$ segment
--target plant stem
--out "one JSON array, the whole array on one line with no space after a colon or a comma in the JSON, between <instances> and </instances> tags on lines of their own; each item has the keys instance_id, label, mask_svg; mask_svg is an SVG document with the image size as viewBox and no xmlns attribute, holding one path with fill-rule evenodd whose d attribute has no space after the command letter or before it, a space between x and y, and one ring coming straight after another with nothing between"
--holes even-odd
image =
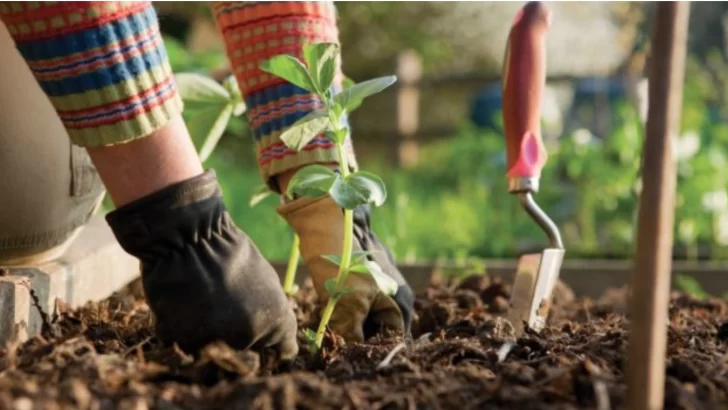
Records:
<instances>
[{"instance_id":1,"label":"plant stem","mask_svg":"<svg viewBox=\"0 0 728 410\"><path fill-rule=\"evenodd\" d=\"M291 295L294 293L293 290L294 282L298 265L300 254L299 245L300 241L298 235L294 235L294 239L293 244L290 251L288 263L284 281L283 289L286 294Z\"/></svg>"},{"instance_id":2,"label":"plant stem","mask_svg":"<svg viewBox=\"0 0 728 410\"><path fill-rule=\"evenodd\" d=\"M353 246L353 211L350 209L344 209L344 237L341 261L336 279L336 289L341 289L348 275L348 269L351 262L351 258ZM323 311L321 321L317 330L315 342L317 347L320 348L322 343L326 327L330 319L339 297L329 295L329 299L326 306ZM346 178L349 174L348 160L344 151L344 143L337 144L337 149L341 170L342 177Z\"/></svg>"},{"instance_id":3,"label":"plant stem","mask_svg":"<svg viewBox=\"0 0 728 410\"><path fill-rule=\"evenodd\" d=\"M319 348L321 347L327 323L330 321L333 312L338 298L330 297L322 313L322 318L316 333L315 342L316 347Z\"/></svg>"}]
</instances>

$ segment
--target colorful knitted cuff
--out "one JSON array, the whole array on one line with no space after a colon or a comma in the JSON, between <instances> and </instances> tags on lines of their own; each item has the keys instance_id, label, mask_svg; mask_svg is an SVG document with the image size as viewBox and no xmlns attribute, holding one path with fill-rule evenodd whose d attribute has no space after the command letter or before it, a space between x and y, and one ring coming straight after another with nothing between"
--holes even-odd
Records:
<instances>
[{"instance_id":1,"label":"colorful knitted cuff","mask_svg":"<svg viewBox=\"0 0 728 410\"><path fill-rule=\"evenodd\" d=\"M8 2L0 3L0 15L37 80L55 108L74 143L81 146L92 147L117 144L149 135L166 124L175 115L181 112L182 102L178 94L159 29L156 13L150 2Z\"/></svg>"},{"instance_id":2,"label":"colorful knitted cuff","mask_svg":"<svg viewBox=\"0 0 728 410\"><path fill-rule=\"evenodd\" d=\"M303 61L302 45L310 43L325 42L338 43L338 29L336 25L336 13L333 2L216 2L212 8L225 42L228 56L247 106L247 113L256 141L258 163L264 180L273 189L277 189L271 178L286 171L311 163L339 163L335 143L322 134L315 138L299 152L288 148L280 139L280 134L298 120L313 110L324 107L318 96L259 69L260 63L279 54L291 54ZM351 141L346 144L350 167L357 169ZM339 67L334 82L334 93L340 89L343 77Z\"/></svg>"}]
</instances>

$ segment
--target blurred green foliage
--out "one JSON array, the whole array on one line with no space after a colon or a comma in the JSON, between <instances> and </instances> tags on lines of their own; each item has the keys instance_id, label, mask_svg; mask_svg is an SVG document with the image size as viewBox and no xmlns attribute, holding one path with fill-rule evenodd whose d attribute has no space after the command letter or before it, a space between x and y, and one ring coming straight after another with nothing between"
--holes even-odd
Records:
<instances>
[{"instance_id":1,"label":"blurred green foliage","mask_svg":"<svg viewBox=\"0 0 728 410\"><path fill-rule=\"evenodd\" d=\"M374 158L360 158L363 167L381 174L388 188L390 198L383 207L374 210L373 223L375 230L392 249L399 261L499 257L512 257L523 251L546 243L545 236L521 208L516 198L508 194L506 189L504 143L502 135L463 124L459 132L452 137L422 146L419 166L410 170L395 170ZM613 128L612 135L595 136L585 129L578 129L549 146L549 159L542 176L541 190L535 198L561 229L568 257L624 258L630 256L634 246L639 174L644 128L632 104L624 99L611 108ZM688 60L680 136L675 143L678 161L678 185L674 239L679 257L697 258L701 253L715 259L728 259L728 194L728 129L725 106L728 68L720 52L714 52L705 61ZM270 259L285 260L293 238L290 229L274 210L278 198L271 196L255 207L250 207L250 198L261 182L255 163L253 145L243 116L231 122L218 148L205 165L216 169L224 190L225 201L233 217ZM219 58L210 56L192 56L172 40L166 40L174 71L208 72L219 66Z\"/></svg>"}]
</instances>

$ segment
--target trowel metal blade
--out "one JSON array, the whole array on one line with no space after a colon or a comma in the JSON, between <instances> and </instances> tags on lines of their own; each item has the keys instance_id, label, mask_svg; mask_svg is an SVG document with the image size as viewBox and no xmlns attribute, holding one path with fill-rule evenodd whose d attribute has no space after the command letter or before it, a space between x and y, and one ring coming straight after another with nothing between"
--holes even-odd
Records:
<instances>
[{"instance_id":1,"label":"trowel metal blade","mask_svg":"<svg viewBox=\"0 0 728 410\"><path fill-rule=\"evenodd\" d=\"M516 275L511 293L510 308L508 318L515 328L517 336L521 336L524 330L523 325L524 321L528 323L529 327L539 332L545 325L549 310L551 305L552 291L558 280L565 250L554 248L547 248L541 253L522 255L519 259Z\"/></svg>"}]
</instances>

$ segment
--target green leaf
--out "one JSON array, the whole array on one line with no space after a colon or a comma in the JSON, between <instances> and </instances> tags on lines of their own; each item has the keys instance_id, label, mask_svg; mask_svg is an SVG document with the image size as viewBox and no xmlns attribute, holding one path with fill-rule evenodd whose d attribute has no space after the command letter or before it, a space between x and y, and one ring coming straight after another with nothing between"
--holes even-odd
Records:
<instances>
[{"instance_id":1,"label":"green leaf","mask_svg":"<svg viewBox=\"0 0 728 410\"><path fill-rule=\"evenodd\" d=\"M357 83L350 78L345 76L342 82L343 89L347 89L352 87L353 86Z\"/></svg>"},{"instance_id":2,"label":"green leaf","mask_svg":"<svg viewBox=\"0 0 728 410\"><path fill-rule=\"evenodd\" d=\"M353 111L367 97L380 92L396 82L396 76L386 76L362 82L345 89L334 97L334 101L340 105L349 112Z\"/></svg>"},{"instance_id":3,"label":"green leaf","mask_svg":"<svg viewBox=\"0 0 728 410\"><path fill-rule=\"evenodd\" d=\"M251 197L249 204L251 208L255 206L263 200L274 193L271 191L267 185L264 184L257 187L254 191Z\"/></svg>"},{"instance_id":4,"label":"green leaf","mask_svg":"<svg viewBox=\"0 0 728 410\"><path fill-rule=\"evenodd\" d=\"M337 288L336 278L328 278L324 283L324 288L331 298L337 299L350 293L354 290L350 287L342 286Z\"/></svg>"},{"instance_id":5,"label":"green leaf","mask_svg":"<svg viewBox=\"0 0 728 410\"><path fill-rule=\"evenodd\" d=\"M321 257L333 263L334 265L339 266L340 266L342 258L341 255L322 255Z\"/></svg>"},{"instance_id":6,"label":"green leaf","mask_svg":"<svg viewBox=\"0 0 728 410\"><path fill-rule=\"evenodd\" d=\"M241 115L245 112L247 107L246 106L244 102L240 101L237 102L233 104L233 110L232 114L237 117Z\"/></svg>"},{"instance_id":7,"label":"green leaf","mask_svg":"<svg viewBox=\"0 0 728 410\"><path fill-rule=\"evenodd\" d=\"M314 138L319 134L327 130L331 124L327 112L321 110L317 110L310 113L296 122L282 133L280 138L288 147L299 151L303 148Z\"/></svg>"},{"instance_id":8,"label":"green leaf","mask_svg":"<svg viewBox=\"0 0 728 410\"><path fill-rule=\"evenodd\" d=\"M381 267L375 262L366 260L366 264L370 273L380 290L386 294L392 296L397 292L398 286L397 282L392 278L382 271Z\"/></svg>"},{"instance_id":9,"label":"green leaf","mask_svg":"<svg viewBox=\"0 0 728 410\"><path fill-rule=\"evenodd\" d=\"M358 171L347 176L345 182L356 190L366 202L364 203L371 203L377 206L381 206L386 199L387 194L385 185L380 177L372 173L364 171Z\"/></svg>"},{"instance_id":10,"label":"green leaf","mask_svg":"<svg viewBox=\"0 0 728 410\"><path fill-rule=\"evenodd\" d=\"M339 45L334 43L319 43L315 44L310 44L303 47L304 58L308 67L308 71L319 94L323 96L330 88L334 78L336 65L336 60L339 54Z\"/></svg>"},{"instance_id":11,"label":"green leaf","mask_svg":"<svg viewBox=\"0 0 728 410\"><path fill-rule=\"evenodd\" d=\"M688 275L682 274L678 274L675 278L676 286L681 290L687 293L696 298L701 299L706 298L708 295L700 284L695 278Z\"/></svg>"},{"instance_id":12,"label":"green leaf","mask_svg":"<svg viewBox=\"0 0 728 410\"><path fill-rule=\"evenodd\" d=\"M351 262L354 263L359 261L363 257L374 253L374 251L352 251L351 256ZM337 266L340 266L342 258L341 255L322 255L323 258L328 260Z\"/></svg>"},{"instance_id":13,"label":"green leaf","mask_svg":"<svg viewBox=\"0 0 728 410\"><path fill-rule=\"evenodd\" d=\"M310 197L319 197L327 194L336 182L341 179L340 175L329 168L321 165L309 165L296 172L290 181L286 194L290 199L295 195Z\"/></svg>"},{"instance_id":14,"label":"green leaf","mask_svg":"<svg viewBox=\"0 0 728 410\"><path fill-rule=\"evenodd\" d=\"M223 83L223 87L227 90L231 97L231 99L234 103L233 115L238 116L242 115L246 109L246 105L241 94L236 77L234 75L230 75Z\"/></svg>"},{"instance_id":15,"label":"green leaf","mask_svg":"<svg viewBox=\"0 0 728 410\"><path fill-rule=\"evenodd\" d=\"M317 332L312 329L308 328L305 328L301 330L305 338L308 342L314 342L316 338L316 333Z\"/></svg>"},{"instance_id":16,"label":"green leaf","mask_svg":"<svg viewBox=\"0 0 728 410\"><path fill-rule=\"evenodd\" d=\"M342 86L343 90L349 89L350 88L356 85L356 81L355 83L351 78L345 77L342 83ZM352 101L349 105L349 110L350 112L355 110L361 105L361 101L357 102L356 101ZM342 107L338 104L335 104L336 107Z\"/></svg>"},{"instance_id":17,"label":"green leaf","mask_svg":"<svg viewBox=\"0 0 728 410\"><path fill-rule=\"evenodd\" d=\"M175 75L175 80L181 97L186 105L194 105L195 107L204 106L209 104L216 105L227 105L231 100L231 95L226 89L211 78L195 73L180 73Z\"/></svg>"},{"instance_id":18,"label":"green leaf","mask_svg":"<svg viewBox=\"0 0 728 410\"><path fill-rule=\"evenodd\" d=\"M351 185L345 182L342 178L338 178L330 188L329 193L333 201L340 207L346 209L353 209L360 205L366 204L366 198Z\"/></svg>"},{"instance_id":19,"label":"green leaf","mask_svg":"<svg viewBox=\"0 0 728 410\"><path fill-rule=\"evenodd\" d=\"M334 296L337 292L336 285L336 279L334 278L328 278L324 283L324 287L327 292L330 296Z\"/></svg>"},{"instance_id":20,"label":"green leaf","mask_svg":"<svg viewBox=\"0 0 728 410\"><path fill-rule=\"evenodd\" d=\"M333 140L338 144L343 144L348 136L349 132L348 128L341 128L334 132Z\"/></svg>"},{"instance_id":21,"label":"green leaf","mask_svg":"<svg viewBox=\"0 0 728 410\"><path fill-rule=\"evenodd\" d=\"M355 264L357 265L353 265L349 268L349 272L361 274L370 274L370 272L369 267L365 264Z\"/></svg>"},{"instance_id":22,"label":"green leaf","mask_svg":"<svg viewBox=\"0 0 728 410\"><path fill-rule=\"evenodd\" d=\"M183 44L175 38L170 36L163 36L163 41L165 46L165 50L171 67L174 73L175 72L186 70L192 65L192 57Z\"/></svg>"},{"instance_id":23,"label":"green leaf","mask_svg":"<svg viewBox=\"0 0 728 410\"><path fill-rule=\"evenodd\" d=\"M278 55L260 64L260 69L283 79L310 92L317 92L314 84L306 68L300 60L290 55Z\"/></svg>"},{"instance_id":24,"label":"green leaf","mask_svg":"<svg viewBox=\"0 0 728 410\"><path fill-rule=\"evenodd\" d=\"M240 94L240 91L238 85L237 79L234 75L230 75L224 80L222 84L223 88L227 90L230 95Z\"/></svg>"},{"instance_id":25,"label":"green leaf","mask_svg":"<svg viewBox=\"0 0 728 410\"><path fill-rule=\"evenodd\" d=\"M211 105L204 109L200 109L192 113L186 123L188 129L202 162L206 161L212 153L224 132L233 112L233 106L229 104L224 105Z\"/></svg>"}]
</instances>

